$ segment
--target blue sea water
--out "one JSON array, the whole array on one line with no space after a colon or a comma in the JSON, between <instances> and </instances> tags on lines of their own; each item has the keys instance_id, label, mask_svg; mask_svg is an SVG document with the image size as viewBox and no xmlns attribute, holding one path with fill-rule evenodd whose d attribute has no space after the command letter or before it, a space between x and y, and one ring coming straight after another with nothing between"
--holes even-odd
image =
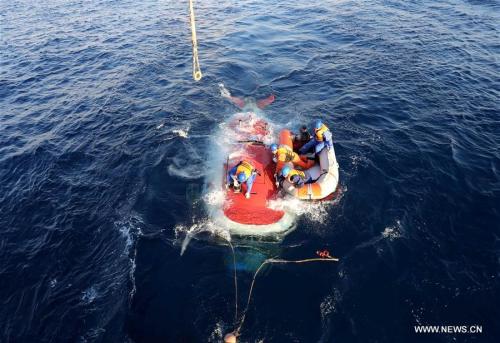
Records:
<instances>
[{"instance_id":1,"label":"blue sea water","mask_svg":"<svg viewBox=\"0 0 500 343\"><path fill-rule=\"evenodd\" d=\"M320 216L310 213L299 217L296 229L279 242L235 242L240 308L244 306L254 271L266 257L297 259L313 257L316 250L326 248L341 259L338 264L270 266L259 275L240 342L498 342L500 338L500 112L499 103L500 2L493 0L351 1L195 1L202 79L199 83L191 78L191 51L187 1L15 0L0 3L0 342L219 342L224 334L234 328L234 288L231 250L210 234L193 238L181 256L181 246L187 231L208 225L202 197L211 135L236 109L219 96L217 84L222 81L235 95L261 97L276 93L277 100L265 111L274 124L293 128L322 116L332 130L340 169L342 196L336 203L324 206ZM482 334L415 334L414 325L482 325Z\"/></svg>"}]
</instances>

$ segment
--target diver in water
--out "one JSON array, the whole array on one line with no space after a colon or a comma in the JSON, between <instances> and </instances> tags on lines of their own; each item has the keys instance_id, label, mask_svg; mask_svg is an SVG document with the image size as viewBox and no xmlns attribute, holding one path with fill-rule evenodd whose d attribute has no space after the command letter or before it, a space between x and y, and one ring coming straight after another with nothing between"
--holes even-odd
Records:
<instances>
[{"instance_id":1,"label":"diver in water","mask_svg":"<svg viewBox=\"0 0 500 343\"><path fill-rule=\"evenodd\" d=\"M325 147L329 150L333 149L332 135L330 131L327 126L323 124L322 120L317 120L315 123L314 135L312 139L311 139L299 150L299 154L306 154L312 149L316 155L320 153Z\"/></svg>"},{"instance_id":2,"label":"diver in water","mask_svg":"<svg viewBox=\"0 0 500 343\"><path fill-rule=\"evenodd\" d=\"M245 196L248 200L250 197L252 187L258 173L256 169L249 162L245 161L240 161L237 165L233 166L229 171L227 175L226 184L226 189L229 189L229 187L232 187L235 193L239 193L241 190L242 183L246 183L246 188L247 188Z\"/></svg>"},{"instance_id":3,"label":"diver in water","mask_svg":"<svg viewBox=\"0 0 500 343\"><path fill-rule=\"evenodd\" d=\"M245 107L250 107L255 106L262 110L269 105L275 100L275 96L276 95L272 94L268 97L264 99L258 100L257 101L252 97L248 97L240 98L232 96L225 86L221 83L219 84L220 92L221 96L227 99L241 109Z\"/></svg>"}]
</instances>

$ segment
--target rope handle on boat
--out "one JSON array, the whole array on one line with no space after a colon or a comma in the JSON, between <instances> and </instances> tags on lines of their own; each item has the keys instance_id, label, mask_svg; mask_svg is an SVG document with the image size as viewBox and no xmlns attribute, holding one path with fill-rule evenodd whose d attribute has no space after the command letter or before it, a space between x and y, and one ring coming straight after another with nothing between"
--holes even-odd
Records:
<instances>
[{"instance_id":1,"label":"rope handle on boat","mask_svg":"<svg viewBox=\"0 0 500 343\"><path fill-rule=\"evenodd\" d=\"M198 47L195 22L195 17L193 5L193 0L189 0L190 19L191 31L191 35L193 54L193 77L195 81L197 81L201 80L202 76L202 75L199 62L198 53Z\"/></svg>"},{"instance_id":2,"label":"rope handle on boat","mask_svg":"<svg viewBox=\"0 0 500 343\"><path fill-rule=\"evenodd\" d=\"M238 140L237 143L248 143L258 145L265 145L264 142L257 140Z\"/></svg>"}]
</instances>

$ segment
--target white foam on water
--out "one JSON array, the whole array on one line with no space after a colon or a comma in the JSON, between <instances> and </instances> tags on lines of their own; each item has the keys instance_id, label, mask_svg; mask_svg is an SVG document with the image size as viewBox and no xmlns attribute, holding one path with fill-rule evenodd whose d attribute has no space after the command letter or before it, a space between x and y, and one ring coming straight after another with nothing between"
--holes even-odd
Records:
<instances>
[{"instance_id":1,"label":"white foam on water","mask_svg":"<svg viewBox=\"0 0 500 343\"><path fill-rule=\"evenodd\" d=\"M402 235L402 228L401 221L397 219L395 224L385 228L383 232L381 233L382 237L386 238L392 241L392 240L400 238Z\"/></svg>"},{"instance_id":2,"label":"white foam on water","mask_svg":"<svg viewBox=\"0 0 500 343\"><path fill-rule=\"evenodd\" d=\"M142 234L139 223L142 223L142 219L137 216L133 216L126 220L121 220L114 223L125 240L125 244L123 254L128 255L130 254L130 250L134 243L134 237Z\"/></svg>"},{"instance_id":3,"label":"white foam on water","mask_svg":"<svg viewBox=\"0 0 500 343\"><path fill-rule=\"evenodd\" d=\"M199 154L193 146L187 145L186 150L180 151L180 153L173 157L170 164L168 165L167 170L170 175L180 177L186 179L197 179L203 177L205 174L205 162L201 155Z\"/></svg>"},{"instance_id":4,"label":"white foam on water","mask_svg":"<svg viewBox=\"0 0 500 343\"><path fill-rule=\"evenodd\" d=\"M298 215L303 216L312 221L318 223L325 222L329 214L328 210L331 205L326 202L311 202L305 201L289 196L283 198L279 198L275 200L271 200L269 203L269 208L288 212L293 212Z\"/></svg>"},{"instance_id":5,"label":"white foam on water","mask_svg":"<svg viewBox=\"0 0 500 343\"><path fill-rule=\"evenodd\" d=\"M142 235L142 232L140 226L142 222L141 218L137 216L130 216L127 220L123 220L115 222L115 225L125 240L124 249L122 255L128 256L129 264L129 278L132 285L132 288L129 294L129 301L131 301L136 291L135 273L136 267L136 261L137 251L135 245L135 241L138 236Z\"/></svg>"},{"instance_id":6,"label":"white foam on water","mask_svg":"<svg viewBox=\"0 0 500 343\"><path fill-rule=\"evenodd\" d=\"M181 245L181 250L180 255L182 256L186 250L192 238L201 232L205 232L211 234L212 236L221 238L227 241L231 241L231 236L228 230L224 228L219 226L209 219L204 219L189 226L181 225L177 225L174 229L175 235L177 240L180 240L181 237L184 237Z\"/></svg>"},{"instance_id":7,"label":"white foam on water","mask_svg":"<svg viewBox=\"0 0 500 343\"><path fill-rule=\"evenodd\" d=\"M203 199L207 205L211 206L220 207L224 204L226 193L224 190L220 189L212 189L212 190L203 195Z\"/></svg>"},{"instance_id":8,"label":"white foam on water","mask_svg":"<svg viewBox=\"0 0 500 343\"><path fill-rule=\"evenodd\" d=\"M132 288L129 294L129 302L131 302L136 292L136 287L135 276L136 264L135 259L137 255L137 251L135 249L134 253L133 257L132 257L129 259L130 263L130 269L129 276L132 284Z\"/></svg>"},{"instance_id":9,"label":"white foam on water","mask_svg":"<svg viewBox=\"0 0 500 343\"><path fill-rule=\"evenodd\" d=\"M326 317L332 313L335 312L335 304L336 306L335 300L333 295L329 295L321 302L320 307L320 311L322 319L325 320Z\"/></svg>"},{"instance_id":10,"label":"white foam on water","mask_svg":"<svg viewBox=\"0 0 500 343\"><path fill-rule=\"evenodd\" d=\"M82 342L94 342L98 340L98 339L106 330L100 327L95 328L91 329L84 335L86 336L81 336L80 338Z\"/></svg>"},{"instance_id":11,"label":"white foam on water","mask_svg":"<svg viewBox=\"0 0 500 343\"><path fill-rule=\"evenodd\" d=\"M350 155L351 165L355 166L367 164L368 160L365 156L359 155L352 155L351 157Z\"/></svg>"},{"instance_id":12,"label":"white foam on water","mask_svg":"<svg viewBox=\"0 0 500 343\"><path fill-rule=\"evenodd\" d=\"M124 253L128 254L129 250L133 243L133 241L131 233L131 228L129 225L123 224L125 225L120 226L119 231L125 239L125 242Z\"/></svg>"},{"instance_id":13,"label":"white foam on water","mask_svg":"<svg viewBox=\"0 0 500 343\"><path fill-rule=\"evenodd\" d=\"M89 304L93 302L97 297L99 294L95 286L91 286L83 292L82 291L82 295L81 299L85 304Z\"/></svg>"},{"instance_id":14,"label":"white foam on water","mask_svg":"<svg viewBox=\"0 0 500 343\"><path fill-rule=\"evenodd\" d=\"M170 164L167 168L169 175L174 176L181 177L181 178L190 180L197 179L203 177L204 174L202 168L196 167L190 168L182 166L178 166L174 164Z\"/></svg>"},{"instance_id":15,"label":"white foam on water","mask_svg":"<svg viewBox=\"0 0 500 343\"><path fill-rule=\"evenodd\" d=\"M333 293L325 297L325 299L321 302L320 307L320 311L323 324L324 326L327 322L326 320L328 316L337 311L338 304L340 303L342 299L342 295L338 289L334 289Z\"/></svg>"},{"instance_id":16,"label":"white foam on water","mask_svg":"<svg viewBox=\"0 0 500 343\"><path fill-rule=\"evenodd\" d=\"M222 342L224 335L225 331L225 327L224 323L219 321L215 325L215 327L209 337L209 342Z\"/></svg>"},{"instance_id":17,"label":"white foam on water","mask_svg":"<svg viewBox=\"0 0 500 343\"><path fill-rule=\"evenodd\" d=\"M187 128L181 129L176 129L172 130L173 133L182 138L188 138L189 130L190 129L188 126Z\"/></svg>"}]
</instances>

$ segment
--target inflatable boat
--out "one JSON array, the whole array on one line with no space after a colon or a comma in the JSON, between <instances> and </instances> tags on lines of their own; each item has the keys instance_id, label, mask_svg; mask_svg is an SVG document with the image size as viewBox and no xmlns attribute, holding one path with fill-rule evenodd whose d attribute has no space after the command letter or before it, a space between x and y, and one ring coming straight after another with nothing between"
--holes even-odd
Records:
<instances>
[{"instance_id":1,"label":"inflatable boat","mask_svg":"<svg viewBox=\"0 0 500 343\"><path fill-rule=\"evenodd\" d=\"M329 150L324 148L316 158L316 161L313 166L307 169L307 171L312 178L313 182L305 184L301 187L297 188L287 180L282 181L282 187L285 192L296 198L303 200L329 200L333 198L339 182L339 167L336 158L335 152L333 148ZM293 140L291 132L288 130L282 130L280 134L280 145L287 145L289 148L298 150L299 146L293 144Z\"/></svg>"}]
</instances>

